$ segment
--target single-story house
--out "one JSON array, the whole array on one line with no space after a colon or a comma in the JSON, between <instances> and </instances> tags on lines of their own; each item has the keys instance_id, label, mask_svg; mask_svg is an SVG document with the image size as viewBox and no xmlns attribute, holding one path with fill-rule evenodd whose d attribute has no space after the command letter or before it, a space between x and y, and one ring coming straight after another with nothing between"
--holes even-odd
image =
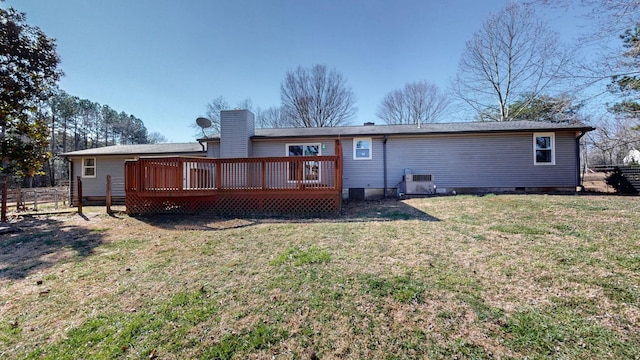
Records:
<instances>
[{"instance_id":1,"label":"single-story house","mask_svg":"<svg viewBox=\"0 0 640 360\"><path fill-rule=\"evenodd\" d=\"M77 197L76 180L78 176L82 179L83 203L105 203L107 175L111 175L112 183L112 195L114 203L124 203L125 194L124 185L124 161L130 159L136 159L140 157L169 156L181 156L206 157L206 151L203 145L197 142L189 143L144 144L124 145L115 145L98 148L88 149L64 153L60 155L69 161L69 176L70 182L69 204L77 204Z\"/></svg>"},{"instance_id":2,"label":"single-story house","mask_svg":"<svg viewBox=\"0 0 640 360\"><path fill-rule=\"evenodd\" d=\"M555 123L532 121L439 123L416 125L373 125L309 128L288 128L254 129L254 115L245 109L221 112L221 134L198 140L207 144L207 157L219 158L313 155L334 155L334 140L340 140L343 151L343 198L370 198L396 195L406 193L441 193L519 191L574 191L581 185L580 168L580 137L595 128L577 123ZM423 188L409 183L409 179L425 183Z\"/></svg>"},{"instance_id":3,"label":"single-story house","mask_svg":"<svg viewBox=\"0 0 640 360\"><path fill-rule=\"evenodd\" d=\"M71 180L80 175L84 180L83 193L86 197L104 197L105 176L123 177L124 160L152 156L169 156L178 155L225 159L336 155L336 149L342 149L342 199L352 198L357 199L395 196L406 194L427 194L476 193L518 191L544 192L559 191L574 191L581 185L580 166L580 138L595 128L578 123L555 123L532 121L439 123L416 125L376 125L369 123L359 126L349 126L314 128L287 128L255 129L254 116L249 110L230 110L221 112L220 134L197 139L201 143L112 146L99 149L90 149L63 154L71 163ZM304 170L305 182L319 182L319 174L310 161ZM191 180L184 177L185 184Z\"/></svg>"}]
</instances>

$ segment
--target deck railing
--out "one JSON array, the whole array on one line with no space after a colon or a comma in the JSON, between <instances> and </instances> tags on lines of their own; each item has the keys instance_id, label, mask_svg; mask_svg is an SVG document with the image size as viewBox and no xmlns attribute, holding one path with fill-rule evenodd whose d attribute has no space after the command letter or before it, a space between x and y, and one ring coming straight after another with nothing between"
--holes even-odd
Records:
<instances>
[{"instance_id":1,"label":"deck railing","mask_svg":"<svg viewBox=\"0 0 640 360\"><path fill-rule=\"evenodd\" d=\"M125 190L127 198L127 210L131 213L166 212L198 212L202 211L229 212L259 211L298 212L316 212L335 211L339 209L342 187L342 159L340 155L334 156L305 156L225 159L186 157L143 158L125 161ZM298 205L300 201L308 204L308 211ZM326 199L331 199L331 205L327 203Z\"/></svg>"},{"instance_id":2,"label":"deck railing","mask_svg":"<svg viewBox=\"0 0 640 360\"><path fill-rule=\"evenodd\" d=\"M302 156L300 157L224 159L179 157L157 158L141 158L137 160L126 160L125 165L126 191L151 196L155 194L170 194L174 196L192 196L199 193L208 194L212 192L228 190L259 191L281 190L294 191L325 190L337 189L340 182L338 167L339 161L338 156Z\"/></svg>"}]
</instances>

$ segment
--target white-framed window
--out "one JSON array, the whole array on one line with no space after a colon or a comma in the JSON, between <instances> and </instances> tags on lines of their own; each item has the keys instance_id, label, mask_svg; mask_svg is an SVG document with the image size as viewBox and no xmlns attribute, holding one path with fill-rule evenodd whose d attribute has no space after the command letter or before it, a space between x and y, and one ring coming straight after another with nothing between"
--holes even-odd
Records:
<instances>
[{"instance_id":1,"label":"white-framed window","mask_svg":"<svg viewBox=\"0 0 640 360\"><path fill-rule=\"evenodd\" d=\"M353 138L353 160L367 160L372 159L372 138Z\"/></svg>"},{"instance_id":2,"label":"white-framed window","mask_svg":"<svg viewBox=\"0 0 640 360\"><path fill-rule=\"evenodd\" d=\"M94 158L83 158L82 161L82 177L87 178L95 178L96 176L96 159Z\"/></svg>"},{"instance_id":3,"label":"white-framed window","mask_svg":"<svg viewBox=\"0 0 640 360\"><path fill-rule=\"evenodd\" d=\"M535 165L555 165L555 133L534 133L533 136L534 164Z\"/></svg>"},{"instance_id":4,"label":"white-framed window","mask_svg":"<svg viewBox=\"0 0 640 360\"><path fill-rule=\"evenodd\" d=\"M288 167L287 176L287 181L294 181L301 180L307 182L320 181L320 164L316 161L306 161L302 164L302 168L299 167L297 162L290 162ZM302 143L300 144L286 144L286 155L291 157L298 156L321 156L321 143L310 143L308 144Z\"/></svg>"}]
</instances>

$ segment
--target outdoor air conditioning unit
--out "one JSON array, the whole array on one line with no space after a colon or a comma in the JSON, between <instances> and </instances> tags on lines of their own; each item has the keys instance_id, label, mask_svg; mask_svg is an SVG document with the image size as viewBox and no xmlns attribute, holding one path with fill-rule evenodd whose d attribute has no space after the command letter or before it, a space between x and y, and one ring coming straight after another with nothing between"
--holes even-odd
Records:
<instances>
[{"instance_id":1,"label":"outdoor air conditioning unit","mask_svg":"<svg viewBox=\"0 0 640 360\"><path fill-rule=\"evenodd\" d=\"M436 186L433 180L433 176L429 174L414 174L411 169L405 169L405 173L399 189L400 195L424 195L435 194L436 190Z\"/></svg>"}]
</instances>

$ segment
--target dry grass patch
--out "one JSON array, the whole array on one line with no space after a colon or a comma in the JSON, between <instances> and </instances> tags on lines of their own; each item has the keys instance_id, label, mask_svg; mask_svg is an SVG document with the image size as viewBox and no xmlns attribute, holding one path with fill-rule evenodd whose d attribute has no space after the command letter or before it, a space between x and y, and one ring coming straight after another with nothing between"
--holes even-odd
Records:
<instances>
[{"instance_id":1,"label":"dry grass patch","mask_svg":"<svg viewBox=\"0 0 640 360\"><path fill-rule=\"evenodd\" d=\"M640 358L640 287L640 208L636 198L607 196L461 196L347 204L341 216L333 218L218 218L214 216L164 216L133 218L123 215L62 216L24 219L21 233L0 236L0 358L197 358L230 359L381 358Z\"/></svg>"}]
</instances>

